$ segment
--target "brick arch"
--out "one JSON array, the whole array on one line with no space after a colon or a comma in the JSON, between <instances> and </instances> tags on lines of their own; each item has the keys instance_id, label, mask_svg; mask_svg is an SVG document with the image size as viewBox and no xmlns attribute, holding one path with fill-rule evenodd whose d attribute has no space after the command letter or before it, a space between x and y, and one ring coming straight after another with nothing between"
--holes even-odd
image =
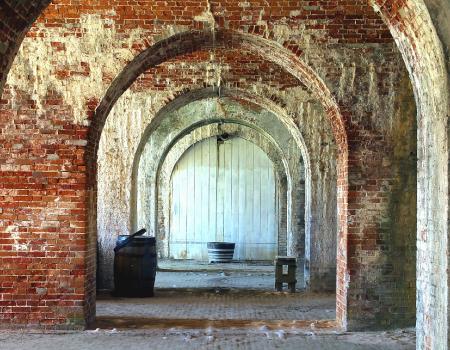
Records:
<instances>
[{"instance_id":1,"label":"brick arch","mask_svg":"<svg viewBox=\"0 0 450 350\"><path fill-rule=\"evenodd\" d=\"M311 217L311 169L308 149L302 135L293 121L280 106L270 99L242 89L221 88L220 90L216 87L207 87L183 91L161 108L151 122L147 126L140 139L133 161L131 177L131 207L130 218L132 230L137 230L137 220L136 216L137 208L137 192L138 174L140 161L144 148L152 134L158 127L163 119L169 114L185 106L190 103L218 96L231 98L246 105L264 109L270 112L279 119L281 123L292 136L293 141L299 149L304 166L305 188L305 198L295 205L305 206L305 223L304 232L297 233L293 232L291 220L287 221L288 226L287 230L292 237L286 238L290 241L297 237L304 241L305 237L308 241L310 234L311 226L309 218ZM269 131L258 128L259 132L264 134L268 137L272 138ZM300 248L299 256L305 256L305 245ZM309 275L305 277L307 284L309 280ZM187 129L180 133L185 133L191 129ZM274 145L279 143L272 139ZM243 121L235 120L238 122L243 123Z\"/></svg>"},{"instance_id":2,"label":"brick arch","mask_svg":"<svg viewBox=\"0 0 450 350\"><path fill-rule=\"evenodd\" d=\"M265 130L242 119L232 120L228 118L223 120L215 118L213 119L207 119L196 122L183 129L176 135L172 139L168 140L168 144L161 151L161 156L156 167L156 172L159 173L162 164L166 156L179 140L196 130L204 126L221 122L241 125L256 131L267 139L279 155L279 158L285 169L286 177L290 177L288 166L286 162L285 157L281 155L281 149L276 141L267 130ZM145 146L148 142L153 132L157 130L155 126L151 124L149 124L141 140L133 161L132 180L132 201L134 202L131 207L132 212L130 216L131 218L131 226L133 231L138 229L136 214L136 203L137 199L135 193L137 192L136 187L138 175L138 169L141 157ZM200 101L197 99L191 100L188 98L194 94L187 94L180 97L184 99L183 106L180 101L172 101L175 102L178 109L190 103ZM203 99L214 97L215 93L214 90L205 89L202 100ZM167 110L162 113L158 113L157 118L165 117ZM223 96L224 97L234 96L226 92Z\"/></svg>"},{"instance_id":3,"label":"brick arch","mask_svg":"<svg viewBox=\"0 0 450 350\"><path fill-rule=\"evenodd\" d=\"M310 219L311 215L311 180L311 168L308 149L303 137L291 118L287 115L285 110L279 105L280 101L274 101L269 97L263 97L247 90L223 87L220 90L216 87L209 87L190 90L184 90L170 100L160 109L156 115L148 125L140 138L139 145L136 150L132 166L131 213L132 214L131 221L136 223L136 218L132 216L136 211L137 202L136 191L135 187L137 183L139 161L145 145L152 132L156 129L163 118L172 112L192 102L212 97L216 97L220 94L221 97L229 97L243 103L267 110L277 116L291 133L293 133L295 141L302 152L304 161L305 179L305 206L306 210L305 217L307 218L306 222L305 233L301 237L306 237L308 243L312 232ZM338 178L346 169L338 168ZM342 310L343 308L338 299L338 310ZM132 226L132 230L137 229L137 226ZM309 281L309 273L305 280ZM299 255L304 256L303 251ZM340 247L341 251L346 248ZM340 227L342 231L342 220Z\"/></svg>"},{"instance_id":4,"label":"brick arch","mask_svg":"<svg viewBox=\"0 0 450 350\"><path fill-rule=\"evenodd\" d=\"M412 33L419 33L424 34L423 38L427 38L430 28L433 32L433 26L425 9L422 0L400 1L391 0L387 1L378 0L374 1L370 3L376 3L394 35L399 35L396 39L399 43L404 33L409 33L411 36L404 41L402 51L406 57L408 52L414 52L418 53L417 59L427 55L431 55L439 45L433 33L433 39L429 45L425 43L425 39L419 39ZM419 196L428 197L424 194L433 195L431 188L439 188L438 198L442 199L445 186L447 173L445 169L440 168L437 175L433 171L434 163L426 160L421 163L426 170L418 170L423 175L419 180L420 184ZM431 134L430 130L437 131L441 142L442 131L445 127L443 121L433 122L427 119L434 119L434 113L433 108L423 108L427 101L432 101L436 106L442 103L445 107L445 98L433 95L431 96L424 96L423 92L416 91L416 96L419 102L418 104L421 109L419 112L419 120L424 123L419 125L419 130L424 129L426 133ZM427 142L425 148L423 146L424 158L430 157L430 161L436 161L445 157L446 151L441 150L440 146L444 144L427 138ZM415 85L420 87L422 83L429 82L429 77L434 76L428 74L432 69L430 68L422 70L418 65L412 61L408 65L412 74L416 76ZM432 208L427 208L425 218L419 218L420 223L424 223L429 218L435 217L436 213L442 213L441 209L446 209L441 200L438 204L431 204ZM431 332L432 324L429 324L424 331L418 338L421 345L427 340L431 345L432 339L438 339L438 335ZM421 19L424 13L425 22L420 22L420 28L415 28L416 23L408 23L408 29L403 28L404 22L411 22L415 19ZM437 231L442 232L443 224L445 218L440 217L439 219L431 220L430 223L436 222L439 228ZM431 185L422 192L424 183L428 183L428 174L431 175ZM419 316L424 320L426 315L430 317L435 316L425 312L421 312ZM444 324L436 320L441 319L442 315L438 313L439 318L434 318L434 322ZM441 80L437 86L444 87L444 91L447 89ZM438 247L439 256L442 257L442 247ZM442 112L437 108L438 114L442 118ZM440 332L442 333L444 326L439 326ZM427 267L432 267L431 263L427 262ZM21 5L27 2L16 2ZM49 1L41 1L42 5ZM432 309L431 305L428 305L428 310ZM430 151L427 146L432 146ZM441 286L442 281L438 281ZM439 291L444 291L440 287ZM14 3L10 0L9 4ZM426 295L430 294L428 290ZM428 233L425 229L424 233Z\"/></svg>"},{"instance_id":5,"label":"brick arch","mask_svg":"<svg viewBox=\"0 0 450 350\"><path fill-rule=\"evenodd\" d=\"M159 42L143 51L132 60L113 81L95 111L90 125L86 150L86 159L88 170L88 191L92 200L88 206L91 210L95 210L96 196L96 163L98 148L102 130L110 111L121 95L148 69L181 55L194 52L208 48L220 47L229 48L242 48L259 55L283 69L304 84L311 93L313 97L321 103L330 121L338 151L337 167L338 171L338 220L339 224L338 235L337 281L337 320L345 329L347 314L346 277L347 273L347 205L348 183L347 173L348 151L347 138L344 121L341 111L331 92L317 73L290 50L270 40L255 35L219 29L218 30L192 31L176 34ZM95 232L96 215L90 215L89 232ZM91 247L90 252L94 251L95 243L95 234L91 234L89 239ZM305 169L309 164L305 156Z\"/></svg>"},{"instance_id":6,"label":"brick arch","mask_svg":"<svg viewBox=\"0 0 450 350\"><path fill-rule=\"evenodd\" d=\"M416 268L417 278L416 321L417 349L434 349L446 347L447 341L448 311L448 269L447 247L448 243L448 149L447 122L450 110L448 98L448 84L443 49L425 4L423 0L409 0L403 1L387 0L372 0L373 7L382 17L389 28L404 60L412 81L417 106L418 136L418 166L417 201L419 210L417 214L417 264ZM447 9L450 7L447 1Z\"/></svg>"},{"instance_id":7,"label":"brick arch","mask_svg":"<svg viewBox=\"0 0 450 350\"><path fill-rule=\"evenodd\" d=\"M194 123L202 123L202 113L198 113L199 117L195 118L195 122L189 118L183 118L183 123L178 117L180 113L171 113L176 107L180 108L192 100L186 96L180 96L167 105L161 112L157 113L152 122L157 124L160 120L164 124L159 128L151 124L146 128L154 130L152 134L158 134L157 139L162 141L150 154L146 148L147 155L152 155L152 159L159 159L162 151L167 148L172 138L184 133L185 128ZM111 257L109 254L114 246L115 238L113 232L102 230L100 227L99 234L99 267L98 282L101 288L112 288L112 265L110 262ZM139 151L134 158L133 174L130 174L131 181L131 195L135 203L134 207L141 202L136 199L137 188L143 189L141 186L137 186L139 178L145 178L147 181L145 198L154 198L157 196L153 194L154 175L155 169L152 168L157 166L158 161L152 162L153 166L145 166L146 175L142 176L142 168L139 169L139 177L137 174L137 166L139 162L139 156L142 151ZM131 230L136 230L136 227L146 227L152 233L154 224L152 219L146 220L139 220L137 226L131 225ZM295 207L289 206L291 208L304 208L304 194L299 198L293 197L292 202L298 202ZM141 218L153 218L154 209L147 205L144 215L140 215ZM253 123L252 118L240 118L241 113L238 113L232 117L241 123L245 121ZM299 228L295 228L292 237L304 237L304 224L303 229ZM212 118L220 119L220 115L207 115L209 116L205 122L210 122ZM140 137L141 145L146 143L149 139ZM300 179L296 177L295 188L299 187ZM290 144L295 145L294 141L290 139L290 143L284 142L283 145ZM217 96L217 91L210 89L213 96ZM296 216L301 216L303 222L303 215L299 211ZM259 125L260 131L264 132L260 123L255 123ZM172 129L168 128L172 123L176 126ZM254 106L258 111L262 108L258 106ZM298 150L298 158L294 159L302 159ZM98 181L103 182L105 178L103 177ZM287 137L288 131L282 133ZM198 96L202 95L198 93L193 95ZM274 114L271 120L276 119ZM142 190L139 197L142 198ZM102 217L98 218L102 223ZM283 126L279 123L277 127ZM204 94L205 98L209 96ZM270 129L264 133L270 132ZM265 125L269 125L266 121ZM293 222L291 220L285 222ZM136 209L131 211L136 212Z\"/></svg>"},{"instance_id":8,"label":"brick arch","mask_svg":"<svg viewBox=\"0 0 450 350\"><path fill-rule=\"evenodd\" d=\"M214 31L209 30L203 31L190 31L176 34L159 42L143 51L132 60L113 81L96 110L92 122L92 126L89 141L92 145L98 144L103 126L109 113L117 100L133 83L139 76L149 69L178 56L208 48L220 47L231 48L242 48L259 55L268 61L274 63L304 84L316 99L320 101L329 116L337 145L343 154L347 154L347 139L343 117L337 104L332 94L326 85L316 72L291 51L277 43L259 36L226 30L219 29Z\"/></svg>"}]
</instances>

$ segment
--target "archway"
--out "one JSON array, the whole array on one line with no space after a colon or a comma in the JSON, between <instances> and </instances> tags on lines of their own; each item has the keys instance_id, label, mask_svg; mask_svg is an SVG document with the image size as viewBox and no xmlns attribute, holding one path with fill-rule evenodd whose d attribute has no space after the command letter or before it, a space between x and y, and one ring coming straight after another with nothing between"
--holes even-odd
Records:
<instances>
[{"instance_id":1,"label":"archway","mask_svg":"<svg viewBox=\"0 0 450 350\"><path fill-rule=\"evenodd\" d=\"M346 250L346 233L347 222L345 218L347 198L347 191L346 162L348 154L345 129L339 108L327 87L314 71L288 50L282 48L278 45L256 36L223 30L213 31L208 30L203 32L193 32L178 34L157 44L141 53L131 62L126 67L113 82L96 110L90 135L88 148L90 153L96 158L99 138L107 116L115 102L130 85L135 81L137 77L149 68L169 59L187 52L192 52L205 47L212 47L221 43L233 47L245 43L247 48L256 53L262 55L272 62L279 65L310 88L314 96L321 102L333 129L335 142L339 149L337 165L338 179L338 232L338 265L337 319L344 324L346 308L343 303L346 297L344 278ZM96 193L95 182L89 181L93 186L92 190ZM305 168L308 168L305 156Z\"/></svg>"},{"instance_id":2,"label":"archway","mask_svg":"<svg viewBox=\"0 0 450 350\"><path fill-rule=\"evenodd\" d=\"M311 177L307 160L309 156L306 152L306 147L301 135L296 131L297 127L284 114L283 110L271 102L255 95L242 90L233 90L226 88L222 88L220 93L221 97L217 101L233 98L238 98L238 101L244 100L246 104L256 104L270 111L275 111L263 118L264 124L260 124L260 131L267 130L271 130L277 122L277 118L273 117L272 113L281 116L282 123L279 128L285 128L281 125L286 125L287 129L294 133L294 139L286 143L291 138L288 134L282 137L275 137L279 143L282 140L287 140L279 146L286 150L291 148L290 144L292 145L297 144L301 151L301 156L305 161L305 179L306 199L305 203L306 211L306 222L299 216L294 217L295 220L299 220L296 225L300 228L306 224L306 240L310 240L311 233L309 233L309 219L311 216L311 211L310 207L311 195L308 189L311 185ZM213 88L195 90L182 95L158 112L154 122L149 125L144 133L137 150L136 156L134 159L133 172L131 184L132 188L131 193L132 203L132 224L136 221L135 210L137 203L137 186L140 182L138 175L138 170L141 155L145 147L144 146L148 141L149 135L160 127L164 130L168 130L168 125L176 125L180 127L185 124L186 128L190 123L190 120L201 120L200 116L204 114L210 116L209 119L217 118L217 122L225 117L219 113L216 118L215 114L208 110L203 111L199 110L198 113L190 113L189 118L182 122L183 119L170 119L164 120L164 127L160 122L164 116L170 115L178 108L182 108L189 103L209 98L217 98L217 90ZM335 275L334 264L330 262L328 268L316 270L318 266L321 266L322 262L316 261L310 261L311 250L306 247L308 265L315 280L311 285L312 289L319 290L323 288L330 290L334 290L335 281L334 277ZM316 206L313 213L315 222L313 236L315 240L327 233L328 237L326 241L322 240L321 246L326 247L328 240L334 241L334 229L335 221L330 221L330 224L324 226L321 224L327 215L318 213L322 210L321 200L315 197L314 202ZM325 190L330 184L334 184L335 179L332 175L328 180L325 178L317 178L317 174L313 175L314 181L325 193L329 190ZM165 146L146 151L156 162L158 152L162 152L165 148ZM327 152L320 151L322 147L328 144L332 146L333 140L324 140L323 146L319 143L314 146L317 152L323 153L323 158ZM133 229L144 226L151 227L153 233L154 220L147 222L139 222ZM154 207L149 208L145 218L153 218L155 211ZM318 122L312 130L321 130L322 125L326 125L326 121ZM334 167L334 165L323 164L322 166L314 168L316 172L323 168ZM333 259L333 255L327 254L322 256L326 259ZM148 198L157 196L152 194L146 194L147 199ZM145 188L152 188L152 184L148 183ZM177 128L171 128L175 136ZM296 172L295 167L291 169L291 173ZM311 256L318 256L315 250ZM324 131L320 134L327 134L329 131ZM333 211L333 205L331 205L329 210ZM317 159L321 159L318 153L317 155ZM330 187L329 193L333 193ZM305 275L307 281L309 276ZM181 116L178 112L175 115ZM167 139L166 144L171 139ZM300 153L297 158L300 159ZM212 102L208 102L210 106ZM329 199L333 202L332 198Z\"/></svg>"},{"instance_id":3,"label":"archway","mask_svg":"<svg viewBox=\"0 0 450 350\"><path fill-rule=\"evenodd\" d=\"M197 127L182 137L174 144L165 157L161 160L158 168L156 185L157 189L156 196L158 202L156 207L157 215L155 232L158 237L169 237L170 201L163 200L170 197L169 193L171 176L177 163L187 150L200 142L204 142L209 139L219 137L225 132L231 137L235 137L244 140L255 145L262 150L267 156L272 164L276 175L277 199L277 212L278 254L283 255L287 255L288 247L292 251L292 242L287 242L290 223L288 210L291 206L292 200L289 195L292 181L287 160L286 160L281 152L274 143L263 134L249 126L241 124L235 124L231 121L226 121L226 123L213 123ZM163 246L163 249L168 253L168 247Z\"/></svg>"},{"instance_id":4,"label":"archway","mask_svg":"<svg viewBox=\"0 0 450 350\"><path fill-rule=\"evenodd\" d=\"M238 119L244 119L253 120L253 124L257 124L260 133L271 134L271 127L274 128L278 125L277 129L285 130L282 123L276 121L278 117L260 107L256 106L254 102L260 100L255 96L251 95L248 101L243 104L248 107L252 106L252 114L245 118L241 117L246 113L250 113L232 106L238 104L246 94L238 92L240 99L234 102L231 107L227 107L234 100L229 98L232 97L226 95L226 89L223 90L224 94L219 98L217 97L191 102L192 106L187 105L176 110L175 115L179 118L174 120L170 113L165 115L163 120L159 124L162 130L166 130L165 121L173 126L170 130L173 134L170 138L160 137L150 140L143 139L142 142L147 142L154 147L149 149L148 153L153 158L159 158L158 153L165 153L166 146L162 147L161 143L157 142L158 139L165 140L164 143L168 145L173 144L171 140L175 137L182 136L186 131L182 130L191 123L196 121L199 125L195 124L189 129L194 133L204 134L201 130L196 131L198 126L202 126L202 119L198 117L204 115L208 116L208 123L222 121L226 126L229 123L237 123L244 124ZM312 124L311 129L316 131L320 134L329 134L331 139L318 139L318 143L315 147L316 151L322 149L321 152L324 152L325 144L322 143L332 141L331 133L319 125L324 124L324 120L317 120L317 124ZM272 136L280 145L287 154L291 153L289 144L296 145L289 133L283 134L276 134ZM217 114L214 111L213 106L222 112ZM327 254L332 257L335 247ZM283 157L277 154L278 162L280 162ZM106 194L102 191L100 195L103 198ZM128 113L122 109L118 110L122 113ZM312 117L318 117L318 115L311 114ZM151 164L156 164L156 161L152 161ZM271 281L270 286L272 288L273 281ZM138 159L139 154L137 154L135 159ZM299 158L301 153L297 151ZM180 283L173 283L178 286ZM186 124L181 123L181 121L186 122ZM318 163L315 168L319 168ZM141 169L138 174L142 174ZM146 227L151 227L151 225L146 225ZM315 157L320 156L316 153ZM331 183L336 184L335 180ZM158 218L157 223L161 222ZM156 127L154 134L158 129ZM298 185L297 189L302 187ZM253 104L249 104L252 100ZM114 148L114 144L110 145ZM333 292L334 290L334 282L333 284ZM208 109L203 110L203 107ZM316 111L319 113L320 109ZM255 122L260 119L261 121ZM113 183L117 183L115 180ZM237 117L239 114L240 118ZM326 119L325 115L323 118Z\"/></svg>"},{"instance_id":5,"label":"archway","mask_svg":"<svg viewBox=\"0 0 450 350\"><path fill-rule=\"evenodd\" d=\"M219 136L207 138L196 143L184 152L175 165L170 180L170 207L169 236L167 237L168 253L165 258L176 259L188 259L208 262L207 242L235 242L233 261L273 261L280 251L278 225L278 192L273 164L263 150L253 143L224 131Z\"/></svg>"},{"instance_id":6,"label":"archway","mask_svg":"<svg viewBox=\"0 0 450 350\"><path fill-rule=\"evenodd\" d=\"M408 0L396 6L395 1L372 1L374 9L380 14L388 26L404 60L412 81L417 105L418 134L417 195L418 210L417 221L417 295L416 299L417 315L416 319L417 339L417 347L421 349L447 347L448 333L448 217L448 118L450 113L448 76L442 45L425 4L423 0L412 1ZM420 17L420 21L413 20Z\"/></svg>"}]
</instances>

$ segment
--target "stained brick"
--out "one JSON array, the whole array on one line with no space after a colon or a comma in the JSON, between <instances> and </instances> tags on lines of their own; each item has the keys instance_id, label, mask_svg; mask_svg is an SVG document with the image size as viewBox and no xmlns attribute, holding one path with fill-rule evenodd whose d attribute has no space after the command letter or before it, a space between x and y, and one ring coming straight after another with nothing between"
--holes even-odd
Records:
<instances>
[{"instance_id":1,"label":"stained brick","mask_svg":"<svg viewBox=\"0 0 450 350\"><path fill-rule=\"evenodd\" d=\"M112 24L124 46L129 32L137 28L143 32L127 50L131 57L147 49L164 35L164 28L175 24L196 31L184 36L180 34L161 42L153 54L147 56L151 64L134 65L125 75L121 86L109 91L102 102L104 90L82 102L89 123L74 123L74 111L59 91L47 91L36 99L30 91L20 91L13 96L8 86L0 100L0 261L3 266L0 304L3 321L12 324L28 323L51 326L65 324L69 314L86 315L86 322L91 322L95 284L95 232L89 231L93 213L88 211L88 196L95 198L96 153L102 128L108 113L123 91L130 87L132 91L171 91L173 95L167 103L190 88L205 84L197 70L185 75L180 63L207 63L211 48L215 49L217 58L232 68L223 76L229 87L248 89L258 81L282 92L296 86L306 86L322 102L334 127L336 141L341 150L338 162L340 223L337 275L337 316L343 325L361 322L374 326L379 320L367 320L365 311L381 317L394 307L398 288L409 296L414 289L412 281L406 281L409 287L396 287L396 265L373 261L373 256L380 254L387 259L392 259L391 248L403 246L389 243L391 227L385 228L380 221L400 219L388 211L394 200L389 196L400 176L393 171L406 166L390 154L399 146L369 125L373 111L363 111L362 102L338 96L336 89L331 88L333 96L322 95L321 91L340 84L340 71L333 61L324 68L323 81L305 72L300 83L290 67L304 69L296 58L303 59L311 48L299 39L307 30L311 44L328 49L340 45L347 47L360 45L369 49L375 45L393 46L393 38L383 19L409 41L409 48L400 48L409 58L409 66L420 72L424 62L430 64L428 79L415 78L419 86L437 83L441 77L432 74L440 70L432 56L434 46L426 27L418 21L410 1L376 0L383 16L379 16L365 0L343 1L277 1L273 2L249 1L243 7L232 1L209 1L218 37L205 36L202 29L210 29L205 3L192 1L155 1L136 4L127 0L77 1L62 0L52 2L28 34L28 38L44 38L54 28L64 35L81 40L80 19L86 15L96 15ZM21 1L5 0L0 3L0 92L23 36L31 24L50 1ZM249 52L240 44L244 34L260 38L276 40L294 56L276 64L277 55L272 52ZM387 72L397 63L395 55L386 50L382 61L376 69L377 93L386 97L392 90ZM57 67L53 77L63 83L75 78L89 78L94 68L92 62L83 62L78 66ZM385 290L369 295L367 280L374 272L384 274L377 282L385 285ZM37 291L33 281L41 281L48 294L37 302ZM49 44L55 52L64 51L67 46L57 38ZM105 84L114 81L115 75L106 71L101 73ZM272 101L282 109L284 100L272 95ZM58 282L67 277L67 289L58 289ZM389 159L389 165L384 165L380 153ZM419 91L424 101L429 101L426 92ZM21 238L11 243L11 232ZM363 68L358 67L358 76L363 76ZM73 321L72 327L84 326ZM59 313L55 310L63 307L66 311ZM48 250L38 251L43 244ZM283 28L290 34L284 38ZM423 241L429 235L424 230ZM112 26L104 24L105 31ZM75 257L71 253L83 254Z\"/></svg>"}]
</instances>

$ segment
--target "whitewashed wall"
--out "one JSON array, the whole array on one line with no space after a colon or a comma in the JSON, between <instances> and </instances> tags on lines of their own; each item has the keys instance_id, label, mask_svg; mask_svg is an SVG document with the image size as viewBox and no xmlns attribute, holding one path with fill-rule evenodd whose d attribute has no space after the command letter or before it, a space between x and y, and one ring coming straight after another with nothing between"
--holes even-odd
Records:
<instances>
[{"instance_id":1,"label":"whitewashed wall","mask_svg":"<svg viewBox=\"0 0 450 350\"><path fill-rule=\"evenodd\" d=\"M272 260L277 252L278 233L276 179L272 163L268 157L259 147L248 141L241 138L232 138L222 143L214 137L198 143L186 151L174 169L171 184L171 212L169 242L169 254L170 258L207 260L206 242L211 241L224 241L236 243L234 259L245 260Z\"/></svg>"}]
</instances>

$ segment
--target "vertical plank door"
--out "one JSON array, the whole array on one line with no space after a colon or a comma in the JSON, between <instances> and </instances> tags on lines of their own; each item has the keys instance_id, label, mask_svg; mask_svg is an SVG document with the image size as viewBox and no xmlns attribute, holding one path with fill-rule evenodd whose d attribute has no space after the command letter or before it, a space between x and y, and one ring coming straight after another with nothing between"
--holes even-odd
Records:
<instances>
[{"instance_id":1,"label":"vertical plank door","mask_svg":"<svg viewBox=\"0 0 450 350\"><path fill-rule=\"evenodd\" d=\"M174 169L171 182L171 211L169 241L169 258L207 260L207 249L206 245L208 241L222 241L235 242L236 246L234 260L272 260L277 253L277 242L276 179L272 163L266 154L256 145L241 138L231 138L225 141L219 141L214 137L200 142L190 147L180 159Z\"/></svg>"}]
</instances>

